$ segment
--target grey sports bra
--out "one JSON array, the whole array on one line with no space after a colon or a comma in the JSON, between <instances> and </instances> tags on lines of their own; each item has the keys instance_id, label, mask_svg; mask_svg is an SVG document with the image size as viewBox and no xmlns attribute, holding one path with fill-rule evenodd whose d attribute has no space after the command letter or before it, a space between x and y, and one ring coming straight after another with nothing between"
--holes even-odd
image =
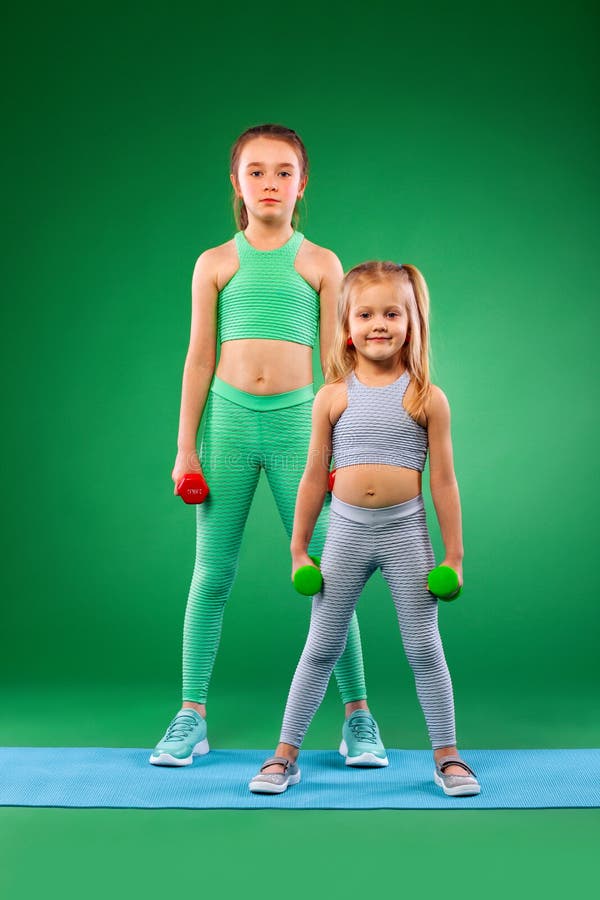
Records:
<instances>
[{"instance_id":1,"label":"grey sports bra","mask_svg":"<svg viewBox=\"0 0 600 900\"><path fill-rule=\"evenodd\" d=\"M394 383L381 387L368 387L360 382L353 371L346 379L348 405L332 429L332 450L336 469L363 463L376 463L399 466L423 471L428 450L428 432L403 407L403 398L410 380L410 373L406 370Z\"/></svg>"}]
</instances>

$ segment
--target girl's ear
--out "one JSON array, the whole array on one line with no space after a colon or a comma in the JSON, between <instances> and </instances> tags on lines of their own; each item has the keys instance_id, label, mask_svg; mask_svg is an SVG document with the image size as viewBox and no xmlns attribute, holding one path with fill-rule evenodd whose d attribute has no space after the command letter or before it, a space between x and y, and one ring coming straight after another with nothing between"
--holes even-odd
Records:
<instances>
[{"instance_id":1,"label":"girl's ear","mask_svg":"<svg viewBox=\"0 0 600 900\"><path fill-rule=\"evenodd\" d=\"M306 188L306 187L308 180L308 176L304 176L300 181L298 189L298 199L302 199L303 194Z\"/></svg>"},{"instance_id":2,"label":"girl's ear","mask_svg":"<svg viewBox=\"0 0 600 900\"><path fill-rule=\"evenodd\" d=\"M230 173L230 180L235 192L236 196L240 199L242 199L242 195L239 189L239 186L237 182L236 176L232 173Z\"/></svg>"}]
</instances>

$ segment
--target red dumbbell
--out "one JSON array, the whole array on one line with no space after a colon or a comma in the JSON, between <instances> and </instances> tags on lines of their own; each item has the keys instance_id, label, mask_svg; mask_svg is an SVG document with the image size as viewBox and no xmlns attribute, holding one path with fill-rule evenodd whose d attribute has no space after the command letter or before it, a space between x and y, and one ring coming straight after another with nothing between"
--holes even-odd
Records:
<instances>
[{"instance_id":1,"label":"red dumbbell","mask_svg":"<svg viewBox=\"0 0 600 900\"><path fill-rule=\"evenodd\" d=\"M335 468L329 472L328 481L328 492L332 493L333 489L335 480L336 469Z\"/></svg>"},{"instance_id":2,"label":"red dumbbell","mask_svg":"<svg viewBox=\"0 0 600 900\"><path fill-rule=\"evenodd\" d=\"M203 502L209 496L209 488L202 474L198 473L187 473L180 478L176 485L176 493L188 504L198 504Z\"/></svg>"}]
</instances>

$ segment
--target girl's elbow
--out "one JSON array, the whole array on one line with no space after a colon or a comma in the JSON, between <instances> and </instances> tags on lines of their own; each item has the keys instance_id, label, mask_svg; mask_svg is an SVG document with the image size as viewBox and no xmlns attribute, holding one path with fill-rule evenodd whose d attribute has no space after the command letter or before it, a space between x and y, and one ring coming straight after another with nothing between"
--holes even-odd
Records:
<instances>
[{"instance_id":1,"label":"girl's elbow","mask_svg":"<svg viewBox=\"0 0 600 900\"><path fill-rule=\"evenodd\" d=\"M214 374L216 363L216 356L211 353L207 353L199 354L193 351L188 351L185 362L185 366L196 370L201 369L211 374Z\"/></svg>"},{"instance_id":2,"label":"girl's elbow","mask_svg":"<svg viewBox=\"0 0 600 900\"><path fill-rule=\"evenodd\" d=\"M302 478L305 487L314 492L318 493L322 492L324 496L327 491L329 478L328 474L321 466L317 469L314 467L307 467Z\"/></svg>"},{"instance_id":3,"label":"girl's elbow","mask_svg":"<svg viewBox=\"0 0 600 900\"><path fill-rule=\"evenodd\" d=\"M430 475L430 488L432 495L437 492L446 492L453 489L458 490L458 484L454 472L443 475L433 476Z\"/></svg>"}]
</instances>

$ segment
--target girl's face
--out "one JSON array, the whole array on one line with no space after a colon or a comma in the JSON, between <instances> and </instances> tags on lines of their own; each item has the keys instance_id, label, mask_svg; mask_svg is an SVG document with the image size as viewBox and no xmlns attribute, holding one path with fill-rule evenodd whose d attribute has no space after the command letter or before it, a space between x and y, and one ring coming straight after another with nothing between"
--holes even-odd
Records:
<instances>
[{"instance_id":1,"label":"girl's face","mask_svg":"<svg viewBox=\"0 0 600 900\"><path fill-rule=\"evenodd\" d=\"M409 324L407 294L408 287L395 279L364 286L354 291L351 297L348 321L348 329L357 352L373 361L386 361L400 352L406 340Z\"/></svg>"},{"instance_id":2,"label":"girl's face","mask_svg":"<svg viewBox=\"0 0 600 900\"><path fill-rule=\"evenodd\" d=\"M232 173L230 177L237 196L243 198L249 215L253 215L265 222L290 222L296 202L302 195L306 186L307 178L301 178L300 162L294 148L285 141L260 137L248 141L242 149L237 175Z\"/></svg>"}]
</instances>

